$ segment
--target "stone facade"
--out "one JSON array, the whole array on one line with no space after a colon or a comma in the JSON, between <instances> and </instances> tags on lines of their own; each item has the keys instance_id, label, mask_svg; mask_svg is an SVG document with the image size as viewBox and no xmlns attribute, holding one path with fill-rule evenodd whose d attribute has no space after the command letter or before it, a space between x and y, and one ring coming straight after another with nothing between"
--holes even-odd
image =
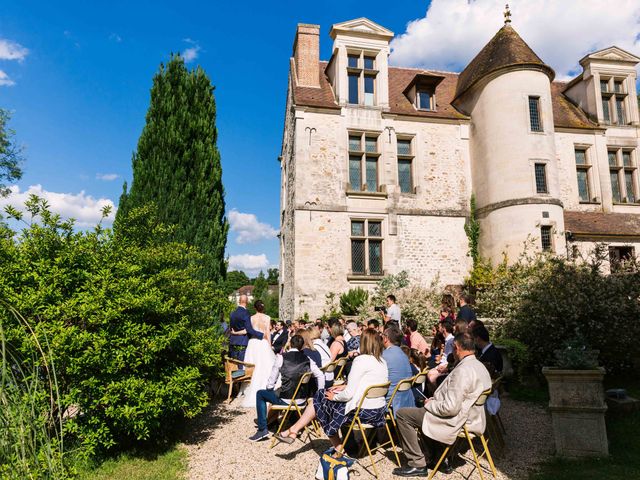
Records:
<instances>
[{"instance_id":1,"label":"stone facade","mask_svg":"<svg viewBox=\"0 0 640 480\"><path fill-rule=\"evenodd\" d=\"M293 319L307 314L313 319L323 314L327 293L341 293L358 285L371 289L382 276L406 270L415 281L427 284L437 277L442 285L461 284L471 267L464 225L468 219L470 195L475 194L481 226L481 255L494 261L518 258L526 241L541 250L543 231L549 234L545 246L560 255L574 255L604 241L614 245L640 247L640 231L612 230L599 235L565 226L565 211L607 215L640 214L638 176L638 111L635 99L635 64L640 60L615 47L583 58L584 74L568 84L553 81L553 73L507 24L461 74L388 66L389 43L393 33L364 18L334 25L330 33L335 45L329 63L318 59L319 26L299 25L291 61L281 160L281 201L280 318ZM622 125L607 125L598 94L602 79L608 79L612 88L619 88L619 79L624 79L626 118ZM632 166L616 166L623 182L627 171L634 175L628 198L614 201L608 151L614 148L632 154ZM589 199L578 191L578 174L588 169ZM484 51L488 49L508 52L502 65ZM577 149L587 151L588 167L576 165ZM542 167L544 174L543 192L535 173ZM535 102L538 125L532 125L532 98ZM432 102L427 109L420 102Z\"/></svg>"}]
</instances>

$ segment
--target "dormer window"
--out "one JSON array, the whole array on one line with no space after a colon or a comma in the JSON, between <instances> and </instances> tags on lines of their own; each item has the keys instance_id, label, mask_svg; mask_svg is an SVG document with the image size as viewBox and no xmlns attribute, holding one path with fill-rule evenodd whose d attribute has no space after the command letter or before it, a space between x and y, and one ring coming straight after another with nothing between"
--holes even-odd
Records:
<instances>
[{"instance_id":1,"label":"dormer window","mask_svg":"<svg viewBox=\"0 0 640 480\"><path fill-rule=\"evenodd\" d=\"M626 98L627 96L624 79L616 78L600 78L600 91L602 102L602 116L604 124L610 124L625 125L629 123L626 110Z\"/></svg>"},{"instance_id":2,"label":"dormer window","mask_svg":"<svg viewBox=\"0 0 640 480\"><path fill-rule=\"evenodd\" d=\"M362 52L352 52L348 54L347 72L348 80L348 104L371 106L376 104L375 100L376 78L378 72L376 69L376 60L375 55Z\"/></svg>"},{"instance_id":3,"label":"dormer window","mask_svg":"<svg viewBox=\"0 0 640 480\"><path fill-rule=\"evenodd\" d=\"M435 98L434 94L432 90L422 88L417 90L417 96L416 94L417 103L416 107L420 110L432 111L435 110Z\"/></svg>"}]
</instances>

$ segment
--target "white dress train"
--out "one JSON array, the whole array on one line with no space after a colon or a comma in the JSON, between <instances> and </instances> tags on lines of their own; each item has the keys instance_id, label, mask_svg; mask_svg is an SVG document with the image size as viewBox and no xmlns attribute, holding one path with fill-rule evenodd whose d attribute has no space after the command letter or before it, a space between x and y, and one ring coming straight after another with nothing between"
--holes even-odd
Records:
<instances>
[{"instance_id":1,"label":"white dress train","mask_svg":"<svg viewBox=\"0 0 640 480\"><path fill-rule=\"evenodd\" d=\"M254 364L255 366L251 381L248 386L243 392L244 396L241 403L241 407L246 408L255 408L256 404L256 394L258 390L265 389L276 358L269 341L265 339L259 340L255 338L250 338L245 354L245 362Z\"/></svg>"}]
</instances>

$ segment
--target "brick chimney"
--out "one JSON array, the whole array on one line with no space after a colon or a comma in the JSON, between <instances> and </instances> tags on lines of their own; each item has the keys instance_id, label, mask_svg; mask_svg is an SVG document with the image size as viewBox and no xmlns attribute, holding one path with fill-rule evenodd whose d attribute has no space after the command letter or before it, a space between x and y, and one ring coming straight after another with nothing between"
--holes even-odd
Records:
<instances>
[{"instance_id":1,"label":"brick chimney","mask_svg":"<svg viewBox=\"0 0 640 480\"><path fill-rule=\"evenodd\" d=\"M319 78L319 36L320 26L309 24L298 24L293 49L293 54L298 84L299 86L320 87Z\"/></svg>"}]
</instances>

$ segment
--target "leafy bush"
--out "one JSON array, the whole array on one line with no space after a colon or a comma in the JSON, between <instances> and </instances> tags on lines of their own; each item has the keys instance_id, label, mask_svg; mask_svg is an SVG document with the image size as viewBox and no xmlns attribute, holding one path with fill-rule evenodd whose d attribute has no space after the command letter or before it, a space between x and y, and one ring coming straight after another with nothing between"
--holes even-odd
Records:
<instances>
[{"instance_id":1,"label":"leafy bush","mask_svg":"<svg viewBox=\"0 0 640 480\"><path fill-rule=\"evenodd\" d=\"M200 277L201 255L186 244L167 242L171 229L156 222L154 208L150 206L132 210L120 223L115 233L99 225L91 231L74 231L72 221L62 222L58 216L51 213L43 200L33 197L26 204L27 210L39 223L31 222L19 235L5 226L0 237L0 294L28 318L37 337L49 339L56 364L63 411L77 409L80 413L65 423L65 432L77 436L87 454L114 447L125 447L140 441L162 441L174 425L200 412L207 402L206 380L221 368L221 335L216 321L229 311L230 305L224 294ZM31 350L31 340L10 315L0 311L9 342L24 356ZM9 208L9 214L17 221L24 220L19 212Z\"/></svg>"},{"instance_id":2,"label":"leafy bush","mask_svg":"<svg viewBox=\"0 0 640 480\"><path fill-rule=\"evenodd\" d=\"M349 290L340 296L340 307L343 315L357 315L359 311L368 299L368 292L361 287L357 287Z\"/></svg>"},{"instance_id":3,"label":"leafy bush","mask_svg":"<svg viewBox=\"0 0 640 480\"><path fill-rule=\"evenodd\" d=\"M387 275L379 282L369 302L359 311L361 318L379 318L379 314L373 310L375 306L386 305L386 297L390 294L395 295L397 303L401 310L402 319L414 319L418 324L419 330L426 335L431 335L431 328L439 318L440 308L444 292L440 285L437 277L427 286L423 286L411 281L406 270L394 275Z\"/></svg>"},{"instance_id":4,"label":"leafy bush","mask_svg":"<svg viewBox=\"0 0 640 480\"><path fill-rule=\"evenodd\" d=\"M527 346L518 340L507 338L495 338L491 341L496 345L501 346L506 348L510 360L511 360L516 377L520 380L523 379L527 368L530 364L530 355Z\"/></svg>"},{"instance_id":5,"label":"leafy bush","mask_svg":"<svg viewBox=\"0 0 640 480\"><path fill-rule=\"evenodd\" d=\"M602 273L602 265L607 252L599 246L592 254L588 262L574 263L561 258L538 255L531 257L524 257L511 266L503 265L493 271L492 279L477 290L476 301L478 312L481 316L504 319L499 328L498 336L514 338L527 345L533 366L538 370L543 366L549 366L555 363L555 351L568 340L582 337L588 349L600 350L600 360L609 371L621 371L633 368L636 352L636 340L640 334L640 271L635 265L628 265L625 274L606 275Z\"/></svg>"}]
</instances>

